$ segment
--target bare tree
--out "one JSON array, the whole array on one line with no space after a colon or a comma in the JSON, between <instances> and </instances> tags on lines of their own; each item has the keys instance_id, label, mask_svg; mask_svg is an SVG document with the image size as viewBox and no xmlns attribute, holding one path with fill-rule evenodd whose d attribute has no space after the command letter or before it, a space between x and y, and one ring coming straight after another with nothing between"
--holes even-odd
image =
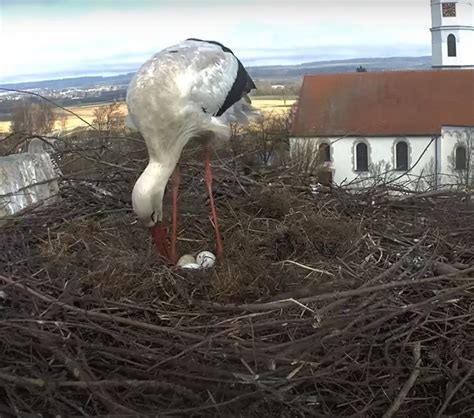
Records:
<instances>
[{"instance_id":1,"label":"bare tree","mask_svg":"<svg viewBox=\"0 0 474 418\"><path fill-rule=\"evenodd\" d=\"M239 124L234 122L230 124L231 135L229 139L229 143L233 158L232 163L234 170L236 167L236 160L239 155L244 151L244 140L246 131L244 127Z\"/></svg>"},{"instance_id":2,"label":"bare tree","mask_svg":"<svg viewBox=\"0 0 474 418\"><path fill-rule=\"evenodd\" d=\"M288 113L278 112L263 112L261 118L256 122L250 125L247 132L249 139L253 141L255 145L259 161L265 165L269 165L274 158L276 157L278 152L282 153L288 148L289 128Z\"/></svg>"},{"instance_id":3,"label":"bare tree","mask_svg":"<svg viewBox=\"0 0 474 418\"><path fill-rule=\"evenodd\" d=\"M21 99L14 104L12 110L12 118L10 126L10 130L12 133L17 132L23 132L37 134L45 134L49 133L53 130L56 116L52 105L44 101L40 101L28 98L29 99Z\"/></svg>"},{"instance_id":4,"label":"bare tree","mask_svg":"<svg viewBox=\"0 0 474 418\"><path fill-rule=\"evenodd\" d=\"M299 103L298 101L295 101L291 106L288 111L286 121L286 129L290 134L294 125Z\"/></svg>"},{"instance_id":5,"label":"bare tree","mask_svg":"<svg viewBox=\"0 0 474 418\"><path fill-rule=\"evenodd\" d=\"M319 148L316 140L304 138L293 138L291 146L291 157L292 167L299 173L310 176L316 175L320 168Z\"/></svg>"},{"instance_id":6,"label":"bare tree","mask_svg":"<svg viewBox=\"0 0 474 418\"><path fill-rule=\"evenodd\" d=\"M60 113L58 116L59 124L62 131L66 130L67 126L68 117L66 113Z\"/></svg>"},{"instance_id":7,"label":"bare tree","mask_svg":"<svg viewBox=\"0 0 474 418\"><path fill-rule=\"evenodd\" d=\"M111 103L111 104L98 107L94 111L94 118L92 123L98 130L103 131L115 132L123 130L125 117L123 113L120 109L120 103L116 102Z\"/></svg>"}]
</instances>

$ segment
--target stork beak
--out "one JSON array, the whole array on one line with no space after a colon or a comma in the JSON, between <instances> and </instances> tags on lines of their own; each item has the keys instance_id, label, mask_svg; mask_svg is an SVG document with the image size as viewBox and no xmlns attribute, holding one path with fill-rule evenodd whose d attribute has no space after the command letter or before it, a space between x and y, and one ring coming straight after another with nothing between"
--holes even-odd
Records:
<instances>
[{"instance_id":1,"label":"stork beak","mask_svg":"<svg viewBox=\"0 0 474 418\"><path fill-rule=\"evenodd\" d=\"M157 249L158 254L163 257L168 261L171 261L170 258L167 239L167 230L165 226L164 226L162 222L158 222L158 223L151 227L150 230L152 237Z\"/></svg>"}]
</instances>

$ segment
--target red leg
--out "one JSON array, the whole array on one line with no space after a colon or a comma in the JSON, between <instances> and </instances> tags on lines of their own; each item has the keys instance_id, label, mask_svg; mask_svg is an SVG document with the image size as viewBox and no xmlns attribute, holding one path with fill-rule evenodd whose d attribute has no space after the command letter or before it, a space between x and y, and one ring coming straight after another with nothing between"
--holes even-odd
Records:
<instances>
[{"instance_id":1,"label":"red leg","mask_svg":"<svg viewBox=\"0 0 474 418\"><path fill-rule=\"evenodd\" d=\"M176 248L177 238L177 203L180 180L179 166L176 166L171 178L172 184L172 229L171 244L170 259L171 263L176 264L177 260Z\"/></svg>"},{"instance_id":2,"label":"red leg","mask_svg":"<svg viewBox=\"0 0 474 418\"><path fill-rule=\"evenodd\" d=\"M171 177L172 189L172 222L171 247L168 246L168 238L167 229L164 222L160 221L154 226L150 228L152 236L160 256L164 257L169 263L174 264L177 262L176 248L177 238L177 204L178 192L180 180L179 168L177 165Z\"/></svg>"},{"instance_id":3,"label":"red leg","mask_svg":"<svg viewBox=\"0 0 474 418\"><path fill-rule=\"evenodd\" d=\"M206 145L204 150L205 162L205 180L210 200L212 220L216 235L216 255L218 258L222 255L223 249L222 239L219 228L217 213L215 206L214 201L212 190L212 183L213 179L212 174L210 159L210 148Z\"/></svg>"},{"instance_id":4,"label":"red leg","mask_svg":"<svg viewBox=\"0 0 474 418\"><path fill-rule=\"evenodd\" d=\"M163 257L169 261L169 256L167 238L167 230L163 222L158 222L155 226L151 227L150 230L153 240L154 241L159 255Z\"/></svg>"}]
</instances>

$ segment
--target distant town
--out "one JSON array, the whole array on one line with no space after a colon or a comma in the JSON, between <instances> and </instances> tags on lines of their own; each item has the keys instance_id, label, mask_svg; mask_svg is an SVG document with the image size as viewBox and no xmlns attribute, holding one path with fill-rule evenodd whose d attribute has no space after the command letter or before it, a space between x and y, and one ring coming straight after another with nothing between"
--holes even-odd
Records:
<instances>
[{"instance_id":1,"label":"distant town","mask_svg":"<svg viewBox=\"0 0 474 418\"><path fill-rule=\"evenodd\" d=\"M99 103L125 100L126 90L126 85L101 85L90 87L74 87L59 89L44 87L28 89L31 92L46 97L61 106L74 106ZM9 115L11 108L12 102L19 100L24 97L24 93L16 91L7 91L5 92L0 92L0 120L5 120Z\"/></svg>"}]
</instances>

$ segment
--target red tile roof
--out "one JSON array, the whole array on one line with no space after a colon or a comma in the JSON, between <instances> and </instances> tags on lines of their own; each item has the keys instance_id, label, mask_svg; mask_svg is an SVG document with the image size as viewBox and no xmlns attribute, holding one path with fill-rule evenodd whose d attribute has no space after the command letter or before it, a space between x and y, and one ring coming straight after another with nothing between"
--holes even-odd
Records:
<instances>
[{"instance_id":1,"label":"red tile roof","mask_svg":"<svg viewBox=\"0 0 474 418\"><path fill-rule=\"evenodd\" d=\"M474 70L440 70L436 71L406 71L326 74L305 76L293 128L293 136L339 136L343 135L370 136L429 135L440 134L442 125L453 125L474 126Z\"/></svg>"}]
</instances>

